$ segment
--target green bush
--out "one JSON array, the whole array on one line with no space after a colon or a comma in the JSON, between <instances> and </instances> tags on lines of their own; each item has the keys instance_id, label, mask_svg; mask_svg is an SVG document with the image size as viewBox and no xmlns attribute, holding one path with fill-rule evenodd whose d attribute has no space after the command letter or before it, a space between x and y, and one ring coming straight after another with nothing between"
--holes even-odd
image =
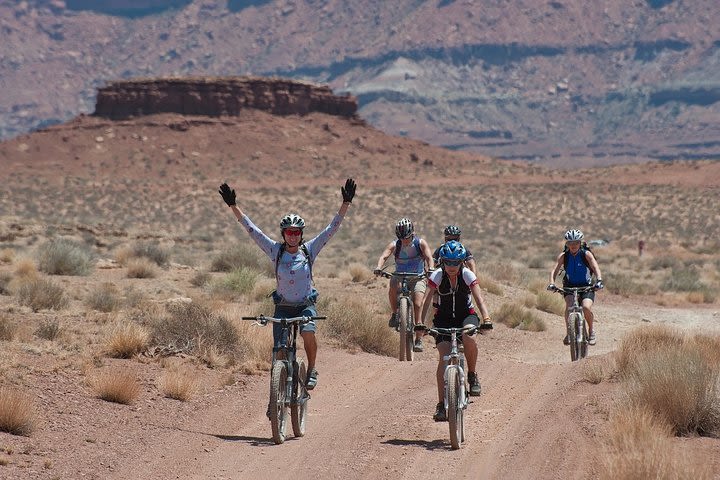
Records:
<instances>
[{"instance_id":1,"label":"green bush","mask_svg":"<svg viewBox=\"0 0 720 480\"><path fill-rule=\"evenodd\" d=\"M49 241L38 248L38 268L44 272L53 275L77 275L81 276L88 275L93 267L94 260L93 255L87 246L67 239L60 238Z\"/></svg>"},{"instance_id":2,"label":"green bush","mask_svg":"<svg viewBox=\"0 0 720 480\"><path fill-rule=\"evenodd\" d=\"M697 268L691 266L689 267L679 267L673 268L671 272L662 284L661 289L665 291L690 292L701 291L707 288L700 280L700 274Z\"/></svg>"},{"instance_id":3,"label":"green bush","mask_svg":"<svg viewBox=\"0 0 720 480\"><path fill-rule=\"evenodd\" d=\"M170 255L168 250L155 243L142 242L137 244L132 247L132 253L134 257L141 257L149 259L159 266L164 266L168 264Z\"/></svg>"},{"instance_id":4,"label":"green bush","mask_svg":"<svg viewBox=\"0 0 720 480\"><path fill-rule=\"evenodd\" d=\"M257 281L260 277L260 273L257 271L248 267L243 267L233 271L222 278L213 282L212 289L215 292L226 292L244 294L250 293L254 288Z\"/></svg>"}]
</instances>

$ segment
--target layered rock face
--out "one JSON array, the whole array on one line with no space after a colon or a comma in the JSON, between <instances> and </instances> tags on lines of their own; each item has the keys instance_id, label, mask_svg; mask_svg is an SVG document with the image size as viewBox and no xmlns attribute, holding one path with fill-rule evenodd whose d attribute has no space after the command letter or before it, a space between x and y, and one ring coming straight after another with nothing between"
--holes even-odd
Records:
<instances>
[{"instance_id":1,"label":"layered rock face","mask_svg":"<svg viewBox=\"0 0 720 480\"><path fill-rule=\"evenodd\" d=\"M250 108L263 110L280 115L304 115L314 111L333 115L350 117L356 113L358 107L356 97L335 95L329 87L282 79L251 77L212 78L194 78L151 79L114 82L98 90L95 115L115 119L159 113L176 113L190 115L226 116L238 115L241 110Z\"/></svg>"}]
</instances>

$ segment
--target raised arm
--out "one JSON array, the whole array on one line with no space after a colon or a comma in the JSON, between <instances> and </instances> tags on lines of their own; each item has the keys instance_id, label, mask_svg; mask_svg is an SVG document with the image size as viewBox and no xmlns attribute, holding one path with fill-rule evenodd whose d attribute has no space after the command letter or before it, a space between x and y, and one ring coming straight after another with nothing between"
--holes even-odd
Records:
<instances>
[{"instance_id":1,"label":"raised arm","mask_svg":"<svg viewBox=\"0 0 720 480\"><path fill-rule=\"evenodd\" d=\"M342 203L340 208L335 216L322 232L312 239L306 242L307 247L310 252L313 262L321 250L338 230L343 219L348 210L356 191L356 184L353 179L349 178L341 189L342 199Z\"/></svg>"},{"instance_id":2,"label":"raised arm","mask_svg":"<svg viewBox=\"0 0 720 480\"><path fill-rule=\"evenodd\" d=\"M223 183L219 188L219 192L225 202L232 211L238 221L242 224L253 240L272 261L275 258L276 250L280 244L266 235L246 216L236 203L236 194L235 190L230 188L227 183Z\"/></svg>"}]
</instances>

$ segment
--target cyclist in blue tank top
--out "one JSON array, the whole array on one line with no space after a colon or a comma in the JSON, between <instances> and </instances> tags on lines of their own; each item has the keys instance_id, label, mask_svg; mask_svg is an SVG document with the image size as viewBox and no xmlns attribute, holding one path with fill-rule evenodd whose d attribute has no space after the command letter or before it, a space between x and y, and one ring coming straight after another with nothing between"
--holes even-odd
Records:
<instances>
[{"instance_id":1,"label":"cyclist in blue tank top","mask_svg":"<svg viewBox=\"0 0 720 480\"><path fill-rule=\"evenodd\" d=\"M560 271L564 268L563 287L581 287L593 285L592 276L594 275L596 279L594 286L597 290L604 288L600 269L594 256L590 250L585 247L583 243L584 235L580 230L572 229L566 232L564 236L566 247L565 251L559 254L556 260L556 264L550 273L550 282L547 288L550 292L556 290L555 280ZM594 290L580 294L579 298L589 330L588 342L591 346L596 344L596 337L593 325L594 315L592 311L595 295ZM566 308L565 313L566 328L570 328L567 324L569 311L573 301L573 295L565 295ZM563 340L564 345L569 345L569 337L567 334Z\"/></svg>"},{"instance_id":2,"label":"cyclist in blue tank top","mask_svg":"<svg viewBox=\"0 0 720 480\"><path fill-rule=\"evenodd\" d=\"M377 261L377 267L374 273L379 274L390 256L394 255L396 266L396 272L405 273L422 273L431 269L432 263L432 252L426 241L415 235L413 223L408 218L403 218L396 223L395 230L397 240L389 243ZM416 324L422 323L421 314L422 301L426 287L426 279L409 281L409 287L413 293L412 297L414 314L414 320ZM392 314L388 325L392 328L398 328L397 312L398 304L397 300L398 286L398 281L394 278L390 280L388 293ZM415 351L422 351L422 332L417 332L414 348Z\"/></svg>"}]
</instances>

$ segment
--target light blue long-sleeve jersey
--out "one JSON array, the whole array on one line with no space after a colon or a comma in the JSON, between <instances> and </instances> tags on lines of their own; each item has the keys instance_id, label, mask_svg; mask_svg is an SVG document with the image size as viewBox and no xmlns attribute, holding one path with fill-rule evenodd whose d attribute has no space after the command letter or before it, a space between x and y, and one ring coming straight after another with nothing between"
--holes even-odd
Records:
<instances>
[{"instance_id":1,"label":"light blue long-sleeve jersey","mask_svg":"<svg viewBox=\"0 0 720 480\"><path fill-rule=\"evenodd\" d=\"M295 254L284 251L276 268L277 272L277 292L286 302L303 302L312 292L312 279L310 267L321 250L338 230L344 217L338 213L329 224L315 237L305 243L310 255L309 262L301 248ZM281 243L272 239L265 234L251 221L247 215L243 215L240 221L254 241L269 258L275 264Z\"/></svg>"}]
</instances>

